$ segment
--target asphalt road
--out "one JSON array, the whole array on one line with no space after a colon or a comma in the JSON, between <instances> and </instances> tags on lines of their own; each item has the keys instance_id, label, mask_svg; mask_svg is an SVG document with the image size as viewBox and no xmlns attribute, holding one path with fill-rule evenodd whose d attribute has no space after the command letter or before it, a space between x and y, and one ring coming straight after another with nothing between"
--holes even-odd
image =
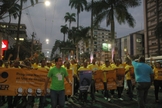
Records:
<instances>
[{"instance_id":1,"label":"asphalt road","mask_svg":"<svg viewBox=\"0 0 162 108\"><path fill-rule=\"evenodd\" d=\"M104 98L101 92L95 93L96 98L96 102L92 102L90 96L91 95L88 95L88 99L87 103L83 103L82 101L78 101L78 96L75 96L70 99L69 98L69 102L66 102L65 108L137 108L136 91L134 88L134 96L133 100L130 100L125 90L124 92L123 90L122 97L124 100L122 101L117 98L117 94L116 91L114 95L112 99L111 97L111 102L109 102L106 100ZM147 107L145 108L162 108L162 92L159 93L159 98L160 102L158 103L155 102L154 93L154 88L152 85L151 88L150 87L148 97L147 102L148 100L147 105ZM38 108L39 104L39 98L35 98L34 108ZM47 99L46 105L45 108L51 108L50 101L50 99ZM6 103L2 106L0 106L0 108L8 108L7 105L7 103ZM20 108L22 108L21 106Z\"/></svg>"}]
</instances>

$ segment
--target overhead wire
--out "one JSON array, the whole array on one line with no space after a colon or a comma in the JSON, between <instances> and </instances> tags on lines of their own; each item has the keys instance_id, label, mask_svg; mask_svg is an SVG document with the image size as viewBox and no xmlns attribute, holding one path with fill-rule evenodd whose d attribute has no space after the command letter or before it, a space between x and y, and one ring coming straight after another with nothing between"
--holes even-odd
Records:
<instances>
[{"instance_id":1,"label":"overhead wire","mask_svg":"<svg viewBox=\"0 0 162 108\"><path fill-rule=\"evenodd\" d=\"M55 13L55 9L57 0L55 0L55 2L53 8L53 13L52 22L51 33L50 34L52 38L53 28L54 21Z\"/></svg>"},{"instance_id":2,"label":"overhead wire","mask_svg":"<svg viewBox=\"0 0 162 108\"><path fill-rule=\"evenodd\" d=\"M35 37L36 35L36 31L33 24L33 21L32 21L30 13L28 9L26 9L25 12L26 12L26 16L27 16L30 24L33 31L31 31L35 33Z\"/></svg>"}]
</instances>

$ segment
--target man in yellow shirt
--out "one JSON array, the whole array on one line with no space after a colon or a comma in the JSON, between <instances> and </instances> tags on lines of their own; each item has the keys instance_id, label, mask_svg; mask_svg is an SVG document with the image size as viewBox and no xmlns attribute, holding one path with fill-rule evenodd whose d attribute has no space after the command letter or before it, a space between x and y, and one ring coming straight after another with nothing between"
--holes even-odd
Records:
<instances>
[{"instance_id":1,"label":"man in yellow shirt","mask_svg":"<svg viewBox=\"0 0 162 108\"><path fill-rule=\"evenodd\" d=\"M128 89L127 93L129 96L130 100L132 100L133 96L132 85L130 71L131 66L132 68L131 61L129 60L126 61L125 72L125 77L128 87Z\"/></svg>"},{"instance_id":2,"label":"man in yellow shirt","mask_svg":"<svg viewBox=\"0 0 162 108\"><path fill-rule=\"evenodd\" d=\"M93 73L92 75L91 88L91 96L93 103L95 100L95 86L94 75L93 75L98 69L99 71L99 68L97 64L96 63L96 59L93 59L92 61L92 65L91 63L88 67Z\"/></svg>"},{"instance_id":3,"label":"man in yellow shirt","mask_svg":"<svg viewBox=\"0 0 162 108\"><path fill-rule=\"evenodd\" d=\"M79 99L81 99L81 101L83 97L83 102L86 104L87 98L87 94L88 96L87 90L80 90ZM86 60L85 62L84 60L83 66L78 69L78 72L83 71L90 70L87 65L88 65Z\"/></svg>"},{"instance_id":4,"label":"man in yellow shirt","mask_svg":"<svg viewBox=\"0 0 162 108\"><path fill-rule=\"evenodd\" d=\"M103 72L104 76L103 78L104 88L105 91L104 96L105 100L108 100L110 102L111 101L110 97L109 92L107 89L107 83L106 72L103 71L113 70L113 69L110 64L109 60L106 60L105 62L105 66L103 66L102 70L104 73Z\"/></svg>"}]
</instances>

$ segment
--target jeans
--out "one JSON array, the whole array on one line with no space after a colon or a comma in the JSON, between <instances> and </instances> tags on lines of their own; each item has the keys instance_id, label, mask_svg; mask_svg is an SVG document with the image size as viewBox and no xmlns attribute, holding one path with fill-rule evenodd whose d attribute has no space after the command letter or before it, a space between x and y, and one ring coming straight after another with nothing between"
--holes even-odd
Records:
<instances>
[{"instance_id":1,"label":"jeans","mask_svg":"<svg viewBox=\"0 0 162 108\"><path fill-rule=\"evenodd\" d=\"M138 108L145 108L146 98L147 100L148 91L151 85L151 83L149 82L137 82L136 85L137 92L137 96Z\"/></svg>"},{"instance_id":2,"label":"jeans","mask_svg":"<svg viewBox=\"0 0 162 108\"><path fill-rule=\"evenodd\" d=\"M57 90L50 90L51 100L51 102L52 108L56 108L57 104L58 103L59 103L59 108L64 108L65 100L65 90L55 91ZM57 101L58 101L59 102L57 102Z\"/></svg>"}]
</instances>

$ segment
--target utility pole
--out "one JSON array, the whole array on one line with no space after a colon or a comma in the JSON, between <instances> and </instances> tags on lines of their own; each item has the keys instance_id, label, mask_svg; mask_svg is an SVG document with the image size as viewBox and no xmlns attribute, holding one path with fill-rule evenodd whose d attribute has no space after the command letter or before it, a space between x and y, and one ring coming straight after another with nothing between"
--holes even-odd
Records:
<instances>
[{"instance_id":1,"label":"utility pole","mask_svg":"<svg viewBox=\"0 0 162 108\"><path fill-rule=\"evenodd\" d=\"M94 47L93 49L94 45L93 47L93 0L91 2L92 6L91 15L91 48L90 59L92 63L93 57Z\"/></svg>"},{"instance_id":2,"label":"utility pole","mask_svg":"<svg viewBox=\"0 0 162 108\"><path fill-rule=\"evenodd\" d=\"M34 33L30 36L32 36L31 45L31 58L33 55L33 42L35 37L35 33L33 32Z\"/></svg>"},{"instance_id":3,"label":"utility pole","mask_svg":"<svg viewBox=\"0 0 162 108\"><path fill-rule=\"evenodd\" d=\"M17 57L15 58L19 59L19 47L20 49L19 42L19 33L20 29L21 17L23 4L23 0L20 0L20 9L18 22L17 31L17 38L16 43L17 53Z\"/></svg>"}]
</instances>

